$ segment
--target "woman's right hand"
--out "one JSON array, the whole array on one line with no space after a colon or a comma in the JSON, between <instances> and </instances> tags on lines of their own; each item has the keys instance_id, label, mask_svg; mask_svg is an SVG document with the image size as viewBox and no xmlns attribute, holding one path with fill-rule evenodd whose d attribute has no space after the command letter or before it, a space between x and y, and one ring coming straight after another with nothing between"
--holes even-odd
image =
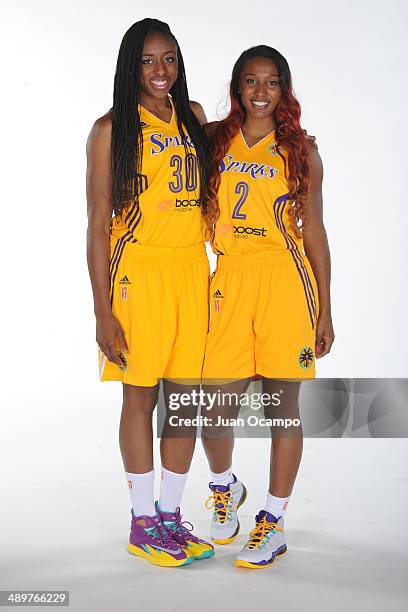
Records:
<instances>
[{"instance_id":1,"label":"woman's right hand","mask_svg":"<svg viewBox=\"0 0 408 612\"><path fill-rule=\"evenodd\" d=\"M96 340L101 350L106 356L108 360L116 364L122 369L125 365L119 355L121 352L128 353L128 347L125 339L123 330L119 322L114 316L112 312L108 313L108 314L97 316L96 321Z\"/></svg>"}]
</instances>

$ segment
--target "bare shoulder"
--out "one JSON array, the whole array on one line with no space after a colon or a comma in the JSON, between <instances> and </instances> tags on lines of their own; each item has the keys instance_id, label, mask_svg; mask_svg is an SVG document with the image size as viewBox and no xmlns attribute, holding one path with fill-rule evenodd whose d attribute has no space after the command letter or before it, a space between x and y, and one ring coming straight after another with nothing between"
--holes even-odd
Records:
<instances>
[{"instance_id":1,"label":"bare shoulder","mask_svg":"<svg viewBox=\"0 0 408 612\"><path fill-rule=\"evenodd\" d=\"M204 110L202 106L199 102L190 100L190 106L194 113L199 112L201 111L204 112Z\"/></svg>"},{"instance_id":2,"label":"bare shoulder","mask_svg":"<svg viewBox=\"0 0 408 612\"><path fill-rule=\"evenodd\" d=\"M317 146L314 141L312 142L308 142L308 153L311 165L312 172L317 173L323 173L323 163Z\"/></svg>"},{"instance_id":3,"label":"bare shoulder","mask_svg":"<svg viewBox=\"0 0 408 612\"><path fill-rule=\"evenodd\" d=\"M207 137L211 139L214 135L217 128L220 123L220 121L214 121L204 125L203 127L207 135Z\"/></svg>"},{"instance_id":4,"label":"bare shoulder","mask_svg":"<svg viewBox=\"0 0 408 612\"><path fill-rule=\"evenodd\" d=\"M310 167L310 178L313 185L317 186L322 185L323 177L323 163L319 152L316 144L315 143L315 139L311 140L308 137L308 156Z\"/></svg>"},{"instance_id":5,"label":"bare shoulder","mask_svg":"<svg viewBox=\"0 0 408 612\"><path fill-rule=\"evenodd\" d=\"M201 125L207 124L207 120L204 109L200 103L196 101L190 101L190 106L191 108Z\"/></svg>"},{"instance_id":6,"label":"bare shoulder","mask_svg":"<svg viewBox=\"0 0 408 612\"><path fill-rule=\"evenodd\" d=\"M96 120L92 127L87 140L87 149L99 148L99 147L103 148L111 145L112 119L111 112L109 112L104 115Z\"/></svg>"}]
</instances>

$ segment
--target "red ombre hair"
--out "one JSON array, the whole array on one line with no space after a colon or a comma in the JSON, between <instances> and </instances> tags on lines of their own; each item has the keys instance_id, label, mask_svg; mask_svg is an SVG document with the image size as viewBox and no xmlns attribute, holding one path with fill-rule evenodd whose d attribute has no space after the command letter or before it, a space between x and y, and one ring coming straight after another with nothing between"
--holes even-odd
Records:
<instances>
[{"instance_id":1,"label":"red ombre hair","mask_svg":"<svg viewBox=\"0 0 408 612\"><path fill-rule=\"evenodd\" d=\"M309 153L310 145L314 146L314 139L308 136L306 131L302 129L300 123L301 111L300 106L293 93L291 74L287 61L277 50L265 45L260 45L249 49L243 52L235 64L233 69L230 87L230 100L231 108L227 117L219 122L212 138L214 165L208 188L208 206L206 216L208 223L212 228L219 216L218 191L221 178L220 165L230 146L232 140L238 132L245 120L245 109L241 101L239 90L240 77L245 64L248 60L260 57L270 59L275 65L278 70L281 98L275 110L275 119L276 125L275 136L278 152L285 164L285 171L292 202L291 212L292 226L297 235L301 235L299 222L304 223L304 218L302 201L309 196L310 182L310 170ZM287 153L287 158L281 154L281 149Z\"/></svg>"}]
</instances>

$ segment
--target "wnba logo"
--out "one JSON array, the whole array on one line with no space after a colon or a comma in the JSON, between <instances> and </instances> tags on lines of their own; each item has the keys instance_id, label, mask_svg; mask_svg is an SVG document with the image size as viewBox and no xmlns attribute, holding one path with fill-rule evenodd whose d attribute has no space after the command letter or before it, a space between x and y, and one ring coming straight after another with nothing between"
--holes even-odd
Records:
<instances>
[{"instance_id":1,"label":"wnba logo","mask_svg":"<svg viewBox=\"0 0 408 612\"><path fill-rule=\"evenodd\" d=\"M131 489L132 489L132 481L130 480L128 480L128 488Z\"/></svg>"}]
</instances>

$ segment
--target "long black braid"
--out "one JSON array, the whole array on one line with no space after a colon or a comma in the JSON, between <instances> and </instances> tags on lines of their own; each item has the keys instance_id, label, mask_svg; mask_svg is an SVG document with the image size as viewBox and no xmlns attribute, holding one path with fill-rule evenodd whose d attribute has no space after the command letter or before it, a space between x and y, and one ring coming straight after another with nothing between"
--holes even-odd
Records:
<instances>
[{"instance_id":1,"label":"long black braid","mask_svg":"<svg viewBox=\"0 0 408 612\"><path fill-rule=\"evenodd\" d=\"M114 82L112 117L112 147L111 151L112 169L112 188L113 208L116 215L120 216L124 208L133 201L137 201L143 185L140 179L142 162L143 144L142 129L138 106L140 102L141 61L145 37L151 32L161 32L176 44L178 63L178 77L170 92L175 106L178 128L186 153L191 152L185 136L184 126L194 146L198 162L200 181L200 198L202 215L207 211L207 186L212 170L212 153L205 133L190 106L183 58L177 41L167 24L155 19L146 18L132 25L124 35L119 51Z\"/></svg>"}]
</instances>

